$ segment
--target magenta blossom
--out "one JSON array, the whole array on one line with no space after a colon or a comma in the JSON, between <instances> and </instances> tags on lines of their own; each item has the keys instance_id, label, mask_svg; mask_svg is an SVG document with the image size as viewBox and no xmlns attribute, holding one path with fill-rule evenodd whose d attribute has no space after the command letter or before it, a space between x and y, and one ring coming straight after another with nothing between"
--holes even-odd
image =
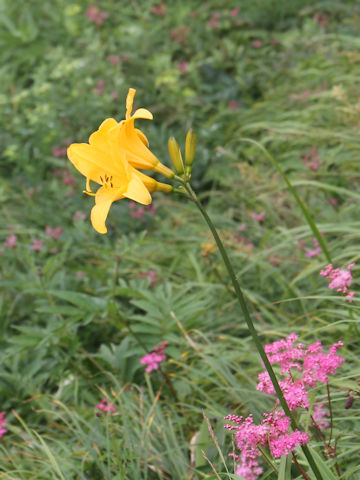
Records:
<instances>
[{"instance_id":1,"label":"magenta blossom","mask_svg":"<svg viewBox=\"0 0 360 480\"><path fill-rule=\"evenodd\" d=\"M14 234L13 234L6 238L4 245L5 247L14 248L16 247L17 240L17 236Z\"/></svg>"},{"instance_id":2,"label":"magenta blossom","mask_svg":"<svg viewBox=\"0 0 360 480\"><path fill-rule=\"evenodd\" d=\"M139 277L149 279L149 287L151 287L156 281L156 272L155 270L151 270L147 272L140 273Z\"/></svg>"},{"instance_id":3,"label":"magenta blossom","mask_svg":"<svg viewBox=\"0 0 360 480\"><path fill-rule=\"evenodd\" d=\"M305 156L301 158L301 160L306 166L308 168L314 171L317 171L320 165L320 161L318 153L317 148L316 146L313 146L310 153L306 154Z\"/></svg>"},{"instance_id":4,"label":"magenta blossom","mask_svg":"<svg viewBox=\"0 0 360 480\"><path fill-rule=\"evenodd\" d=\"M187 61L185 60L181 60L176 66L176 67L184 76L188 71L188 65L189 65Z\"/></svg>"},{"instance_id":5,"label":"magenta blossom","mask_svg":"<svg viewBox=\"0 0 360 480\"><path fill-rule=\"evenodd\" d=\"M251 212L251 215L250 213L251 218L255 219L256 220L260 223L264 220L265 216L265 212L262 212L258 214L255 212Z\"/></svg>"},{"instance_id":6,"label":"magenta blossom","mask_svg":"<svg viewBox=\"0 0 360 480\"><path fill-rule=\"evenodd\" d=\"M295 343L298 338L296 334L290 334L286 339L280 340L265 346L265 352L269 360L272 365L277 364L280 366L280 375L284 378L278 382L291 411L299 407L304 408L309 408L308 392L308 388L314 388L317 383L327 383L329 375L333 375L338 368L342 365L345 359L336 354L337 350L344 344L339 342L331 346L326 354L320 341L316 342L308 347L301 343ZM259 381L257 389L267 394L276 394L269 375L266 371L258 375Z\"/></svg>"},{"instance_id":7,"label":"magenta blossom","mask_svg":"<svg viewBox=\"0 0 360 480\"><path fill-rule=\"evenodd\" d=\"M36 251L41 251L43 248L43 241L40 239L32 239L32 245L30 247L31 250Z\"/></svg>"},{"instance_id":8,"label":"magenta blossom","mask_svg":"<svg viewBox=\"0 0 360 480\"><path fill-rule=\"evenodd\" d=\"M312 241L315 248L313 249L307 249L305 253L305 257L310 258L311 258L318 255L318 254L322 252L322 248L320 247L317 239L313 237Z\"/></svg>"},{"instance_id":9,"label":"magenta blossom","mask_svg":"<svg viewBox=\"0 0 360 480\"><path fill-rule=\"evenodd\" d=\"M105 87L105 81L103 79L99 79L97 83L96 88L93 89L93 93L100 95L104 93Z\"/></svg>"},{"instance_id":10,"label":"magenta blossom","mask_svg":"<svg viewBox=\"0 0 360 480\"><path fill-rule=\"evenodd\" d=\"M61 236L62 232L62 228L60 227L53 228L49 226L46 226L45 231L46 236L48 236L48 237L56 240L57 239Z\"/></svg>"},{"instance_id":11,"label":"magenta blossom","mask_svg":"<svg viewBox=\"0 0 360 480\"><path fill-rule=\"evenodd\" d=\"M94 407L95 408L104 412L108 412L111 414L115 413L116 411L116 409L113 404L109 402L106 398L103 398L99 404Z\"/></svg>"},{"instance_id":12,"label":"magenta blossom","mask_svg":"<svg viewBox=\"0 0 360 480\"><path fill-rule=\"evenodd\" d=\"M78 211L76 211L73 216L73 219L76 221L81 220L85 220L87 216L84 212Z\"/></svg>"},{"instance_id":13,"label":"magenta blossom","mask_svg":"<svg viewBox=\"0 0 360 480\"><path fill-rule=\"evenodd\" d=\"M8 420L4 418L6 414L6 412L1 412L0 415L0 437L1 437L6 433L9 431L5 428L4 428L8 421Z\"/></svg>"},{"instance_id":14,"label":"magenta blossom","mask_svg":"<svg viewBox=\"0 0 360 480\"><path fill-rule=\"evenodd\" d=\"M109 13L105 12L101 12L99 8L96 4L92 4L86 12L86 16L94 23L97 25L101 25L104 21L106 19L109 17Z\"/></svg>"},{"instance_id":15,"label":"magenta blossom","mask_svg":"<svg viewBox=\"0 0 360 480\"><path fill-rule=\"evenodd\" d=\"M355 293L352 291L348 291L353 279L351 271L355 264L353 263L347 266L347 269L333 269L332 263L328 265L325 269L320 271L320 275L332 280L327 287L331 289L335 289L339 292L343 293L348 301L352 303Z\"/></svg>"},{"instance_id":16,"label":"magenta blossom","mask_svg":"<svg viewBox=\"0 0 360 480\"><path fill-rule=\"evenodd\" d=\"M163 341L160 346L156 346L154 347L154 351L145 355L145 356L140 359L140 363L147 365L145 371L148 373L159 368L160 364L160 363L164 361L166 357L164 353L167 343L166 341Z\"/></svg>"},{"instance_id":17,"label":"magenta blossom","mask_svg":"<svg viewBox=\"0 0 360 480\"><path fill-rule=\"evenodd\" d=\"M160 17L164 17L166 14L167 10L164 4L160 3L155 5L150 10L153 15Z\"/></svg>"},{"instance_id":18,"label":"magenta blossom","mask_svg":"<svg viewBox=\"0 0 360 480\"><path fill-rule=\"evenodd\" d=\"M287 455L299 445L304 445L310 440L307 434L298 430L288 433L290 426L290 419L286 417L284 412L281 410L269 414L264 413L262 422L258 425L254 424L252 414L245 418L234 415L229 415L224 418L236 424L236 426L228 424L224 427L231 431L235 431L235 438L237 446L240 451L240 455L235 454L231 454L239 464L236 469L236 474L240 475L247 480L255 480L262 473L262 469L258 464L257 459L261 454L258 446L264 447L268 446L273 457L278 458Z\"/></svg>"},{"instance_id":19,"label":"magenta blossom","mask_svg":"<svg viewBox=\"0 0 360 480\"><path fill-rule=\"evenodd\" d=\"M120 58L118 56L114 55L109 55L107 58L110 63L114 65L115 65L115 66L120 64Z\"/></svg>"}]
</instances>

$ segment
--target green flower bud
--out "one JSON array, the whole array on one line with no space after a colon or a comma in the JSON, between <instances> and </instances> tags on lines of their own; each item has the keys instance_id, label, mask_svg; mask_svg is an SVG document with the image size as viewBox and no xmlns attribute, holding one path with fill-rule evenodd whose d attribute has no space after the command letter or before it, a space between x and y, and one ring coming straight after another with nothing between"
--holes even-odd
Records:
<instances>
[{"instance_id":1,"label":"green flower bud","mask_svg":"<svg viewBox=\"0 0 360 480\"><path fill-rule=\"evenodd\" d=\"M168 147L170 156L175 169L176 173L180 175L184 174L184 165L179 145L174 137L170 137L168 141Z\"/></svg>"},{"instance_id":2,"label":"green flower bud","mask_svg":"<svg viewBox=\"0 0 360 480\"><path fill-rule=\"evenodd\" d=\"M185 155L186 173L190 173L192 168L192 166L194 159L196 147L196 136L193 132L191 128L187 134L186 138L185 147Z\"/></svg>"}]
</instances>

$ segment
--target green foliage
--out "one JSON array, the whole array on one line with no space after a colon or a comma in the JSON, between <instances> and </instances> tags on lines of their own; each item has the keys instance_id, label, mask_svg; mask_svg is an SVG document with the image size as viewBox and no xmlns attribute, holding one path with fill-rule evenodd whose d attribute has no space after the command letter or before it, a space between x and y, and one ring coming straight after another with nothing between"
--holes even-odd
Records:
<instances>
[{"instance_id":1,"label":"green foliage","mask_svg":"<svg viewBox=\"0 0 360 480\"><path fill-rule=\"evenodd\" d=\"M319 272L328 262L323 252L308 258L306 251L314 248L312 238L319 231L336 268L359 262L360 223L357 215L360 193L358 181L359 133L358 77L360 8L351 1L217 1L166 2L166 15L155 14L158 2L145 0L135 2L97 1L98 9L110 15L98 26L86 14L92 2L83 0L30 1L0 0L0 145L0 262L0 342L2 354L0 369L1 410L7 411L9 432L1 439L0 479L132 480L238 478L233 473L231 436L225 432L223 417L228 414L253 415L256 420L273 407L273 399L256 390L257 376L262 367L236 303L224 266L194 205L176 195L154 194L155 214L148 210L139 221L126 200L115 202L108 217L109 234L101 237L92 230L88 217L94 199L81 194L84 181L66 160L65 149L70 141L84 142L106 117L123 118L128 87L137 88L136 107L150 108L155 121L140 123L155 154L168 165L167 140L175 135L183 152L186 132L191 127L198 136L192 183L209 211L229 252L255 322L266 344L296 331L305 344L320 340L327 346L342 339L341 354L346 360L338 374L332 377L333 437L337 439L336 459L343 479L358 479L359 424L358 307L358 265L354 269L355 303L345 303L340 293L330 290ZM271 465L265 463L261 479L300 479L299 472L285 456ZM333 457L324 455L323 445L314 439L310 447L325 478L338 478ZM146 374L140 359L163 341L167 341L162 369ZM106 397L116 408L115 415L97 415L94 406ZM299 423L316 439L309 412L302 413ZM46 234L46 226L63 228L58 239ZM14 233L17 239L14 249L3 244ZM313 397L326 402L326 391L317 389ZM266 214L262 223L251 217L253 212ZM343 408L350 395L356 400L350 409ZM99 80L104 80L104 93L96 93ZM115 65L109 61L110 54L119 57ZM305 468L306 462L299 451L298 460ZM35 250L33 239L43 243ZM187 72L178 68L185 60Z\"/></svg>"}]
</instances>

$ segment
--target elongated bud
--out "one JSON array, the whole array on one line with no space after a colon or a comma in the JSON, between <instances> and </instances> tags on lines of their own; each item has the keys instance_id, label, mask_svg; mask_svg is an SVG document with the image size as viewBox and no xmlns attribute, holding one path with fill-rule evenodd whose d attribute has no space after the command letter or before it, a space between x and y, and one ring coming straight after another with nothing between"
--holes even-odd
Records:
<instances>
[{"instance_id":1,"label":"elongated bud","mask_svg":"<svg viewBox=\"0 0 360 480\"><path fill-rule=\"evenodd\" d=\"M175 138L174 137L170 137L168 141L168 147L170 156L175 169L176 173L182 175L184 172L184 166L181 153L180 148Z\"/></svg>"},{"instance_id":2,"label":"elongated bud","mask_svg":"<svg viewBox=\"0 0 360 480\"><path fill-rule=\"evenodd\" d=\"M185 157L186 173L191 173L192 166L194 159L196 147L196 136L193 132L191 128L187 134L186 138L185 147Z\"/></svg>"}]
</instances>

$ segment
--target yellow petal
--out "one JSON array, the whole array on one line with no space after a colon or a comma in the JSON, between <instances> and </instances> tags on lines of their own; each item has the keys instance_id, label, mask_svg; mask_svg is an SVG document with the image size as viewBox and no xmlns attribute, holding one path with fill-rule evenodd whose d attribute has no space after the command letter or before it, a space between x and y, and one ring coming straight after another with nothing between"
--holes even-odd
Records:
<instances>
[{"instance_id":1,"label":"yellow petal","mask_svg":"<svg viewBox=\"0 0 360 480\"><path fill-rule=\"evenodd\" d=\"M91 214L91 222L95 230L99 233L103 234L107 233L107 229L105 223L110 208L112 203L116 200L124 197L118 189L110 189L105 187L101 187L96 193L95 198L95 205L92 209Z\"/></svg>"},{"instance_id":2,"label":"yellow petal","mask_svg":"<svg viewBox=\"0 0 360 480\"><path fill-rule=\"evenodd\" d=\"M104 182L99 178L106 174L109 176L118 177L126 182L128 175L128 171L126 158L123 153L118 154L120 159L115 163L110 152L106 153L94 146L83 143L80 144L71 144L67 151L68 158L83 175L91 180L101 184Z\"/></svg>"},{"instance_id":3,"label":"yellow petal","mask_svg":"<svg viewBox=\"0 0 360 480\"><path fill-rule=\"evenodd\" d=\"M144 133L140 130L135 128L135 132L136 132L140 139L144 144L147 147L149 147L149 143L147 138Z\"/></svg>"},{"instance_id":4,"label":"yellow petal","mask_svg":"<svg viewBox=\"0 0 360 480\"><path fill-rule=\"evenodd\" d=\"M152 113L148 110L143 108L139 108L141 109L136 110L133 115L132 115L130 120L134 120L138 118L153 120L153 116Z\"/></svg>"},{"instance_id":5,"label":"yellow petal","mask_svg":"<svg viewBox=\"0 0 360 480\"><path fill-rule=\"evenodd\" d=\"M131 113L132 111L134 98L136 91L135 89L131 88L130 87L126 100L126 119L128 119L131 117Z\"/></svg>"},{"instance_id":6,"label":"yellow petal","mask_svg":"<svg viewBox=\"0 0 360 480\"><path fill-rule=\"evenodd\" d=\"M110 129L118 124L116 120L112 118L107 118L109 119L104 120L97 131L92 134L89 138L89 144L94 146L101 150L105 151L106 153L108 141L107 138L107 134Z\"/></svg>"},{"instance_id":7,"label":"yellow petal","mask_svg":"<svg viewBox=\"0 0 360 480\"><path fill-rule=\"evenodd\" d=\"M126 197L139 203L146 205L150 204L152 200L151 196L148 190L144 184L138 176L134 175L130 181L126 190L123 194Z\"/></svg>"},{"instance_id":8,"label":"yellow petal","mask_svg":"<svg viewBox=\"0 0 360 480\"><path fill-rule=\"evenodd\" d=\"M159 161L146 146L140 138L134 126L133 119L126 121L119 127L119 147L127 152L127 161L135 168L139 168L147 170L152 170L153 168Z\"/></svg>"}]
</instances>

